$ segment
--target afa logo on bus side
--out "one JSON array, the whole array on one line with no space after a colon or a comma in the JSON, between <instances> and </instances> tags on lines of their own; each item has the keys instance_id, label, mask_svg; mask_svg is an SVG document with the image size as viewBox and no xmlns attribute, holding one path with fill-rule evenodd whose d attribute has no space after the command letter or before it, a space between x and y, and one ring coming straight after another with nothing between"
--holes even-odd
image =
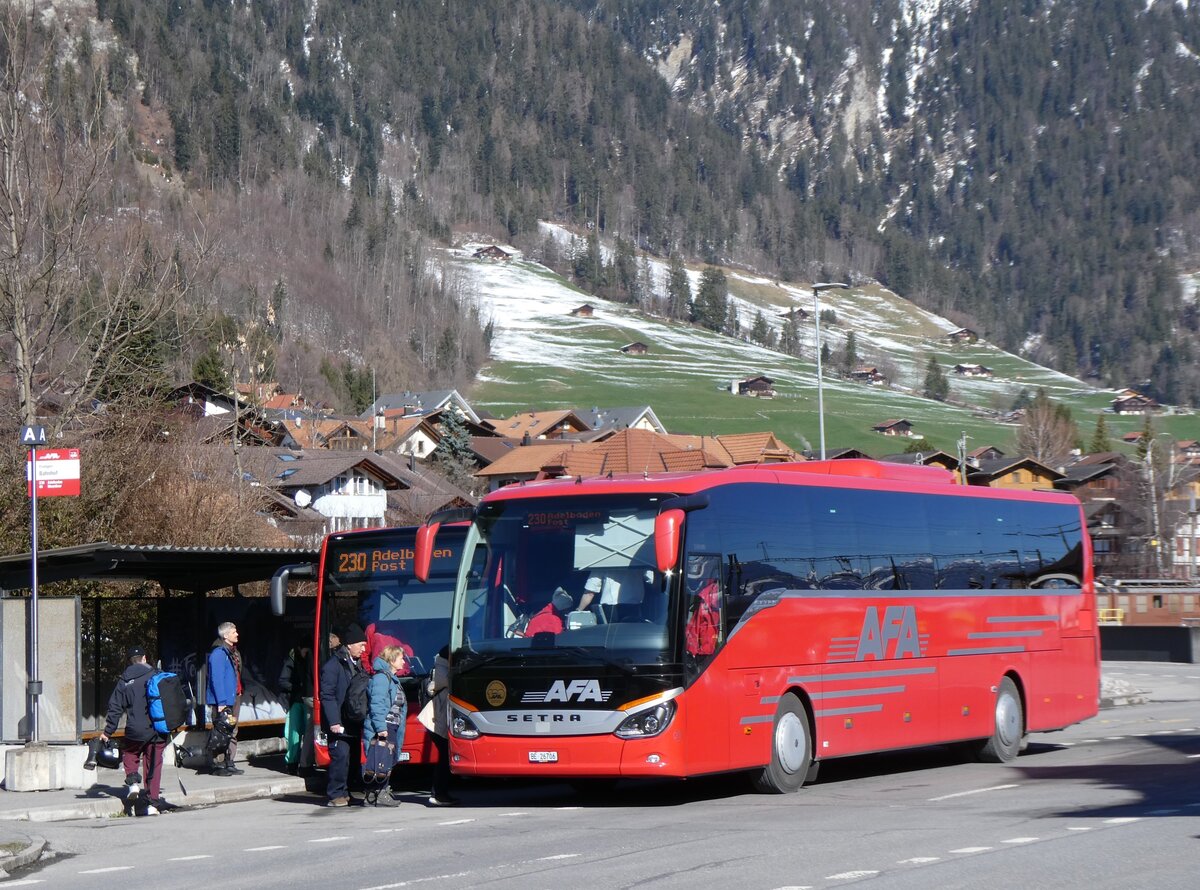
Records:
<instances>
[{"instance_id":1,"label":"afa logo on bus side","mask_svg":"<svg viewBox=\"0 0 1200 890\"><path fill-rule=\"evenodd\" d=\"M922 657L915 607L910 605L902 606L886 606L881 618L878 607L872 605L866 609L859 638L856 660Z\"/></svg>"}]
</instances>

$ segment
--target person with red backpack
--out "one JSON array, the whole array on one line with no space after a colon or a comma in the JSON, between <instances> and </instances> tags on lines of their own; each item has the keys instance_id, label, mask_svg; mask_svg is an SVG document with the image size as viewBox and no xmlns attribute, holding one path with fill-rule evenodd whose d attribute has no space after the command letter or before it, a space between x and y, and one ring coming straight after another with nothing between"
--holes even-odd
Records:
<instances>
[{"instance_id":1,"label":"person with red backpack","mask_svg":"<svg viewBox=\"0 0 1200 890\"><path fill-rule=\"evenodd\" d=\"M162 810L174 808L161 798L161 783L163 756L167 741L153 728L147 696L147 682L156 671L147 661L145 651L140 645L128 649L128 665L110 696L105 727L99 738L104 745L116 731L123 715L125 719L125 732L122 746L122 765L126 774L126 807L129 812L145 816L156 815Z\"/></svg>"},{"instance_id":2,"label":"person with red backpack","mask_svg":"<svg viewBox=\"0 0 1200 890\"><path fill-rule=\"evenodd\" d=\"M720 637L720 589L718 577L718 557L702 555L689 555L686 586L690 595L688 605L688 617L685 629L685 651L690 657L705 657L714 654Z\"/></svg>"}]
</instances>

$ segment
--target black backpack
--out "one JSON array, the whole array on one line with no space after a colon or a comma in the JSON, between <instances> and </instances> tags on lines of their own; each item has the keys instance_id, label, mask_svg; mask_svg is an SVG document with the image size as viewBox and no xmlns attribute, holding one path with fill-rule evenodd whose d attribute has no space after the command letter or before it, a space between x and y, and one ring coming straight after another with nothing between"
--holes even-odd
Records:
<instances>
[{"instance_id":1,"label":"black backpack","mask_svg":"<svg viewBox=\"0 0 1200 890\"><path fill-rule=\"evenodd\" d=\"M352 674L346 696L342 706L342 714L343 722L349 724L362 724L370 714L370 696L369 689L370 675L363 670L359 669Z\"/></svg>"}]
</instances>

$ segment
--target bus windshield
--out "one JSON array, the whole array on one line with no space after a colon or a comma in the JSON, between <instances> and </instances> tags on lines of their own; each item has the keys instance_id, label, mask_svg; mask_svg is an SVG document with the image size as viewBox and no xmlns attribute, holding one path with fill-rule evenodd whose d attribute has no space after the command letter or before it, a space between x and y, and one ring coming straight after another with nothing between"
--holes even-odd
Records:
<instances>
[{"instance_id":1,"label":"bus windshield","mask_svg":"<svg viewBox=\"0 0 1200 890\"><path fill-rule=\"evenodd\" d=\"M654 523L663 495L612 495L546 500L501 500L482 506L469 538L452 645L469 653L550 657L553 651L589 651L606 660L652 663L663 661L669 651L667 577L657 571L654 549Z\"/></svg>"},{"instance_id":2,"label":"bus windshield","mask_svg":"<svg viewBox=\"0 0 1200 890\"><path fill-rule=\"evenodd\" d=\"M409 655L414 675L430 674L435 655L448 641L451 596L458 567L462 530L448 530L438 539L427 584L418 582L413 573L414 530L409 528L337 536L329 540L322 582L323 603L321 611L322 639L329 632L356 622L367 633L369 646L363 660L368 664L388 645L400 645Z\"/></svg>"}]
</instances>

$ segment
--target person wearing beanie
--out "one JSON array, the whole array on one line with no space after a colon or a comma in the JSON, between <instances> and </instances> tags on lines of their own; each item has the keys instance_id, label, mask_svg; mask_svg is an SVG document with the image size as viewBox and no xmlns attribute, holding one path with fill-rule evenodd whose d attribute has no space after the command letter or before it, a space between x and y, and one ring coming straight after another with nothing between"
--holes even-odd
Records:
<instances>
[{"instance_id":1,"label":"person wearing beanie","mask_svg":"<svg viewBox=\"0 0 1200 890\"><path fill-rule=\"evenodd\" d=\"M559 586L554 592L550 602L530 619L524 635L531 638L535 633L544 632L559 634L565 629L565 616L574 609L575 601L571 594Z\"/></svg>"},{"instance_id":2,"label":"person wearing beanie","mask_svg":"<svg viewBox=\"0 0 1200 890\"><path fill-rule=\"evenodd\" d=\"M126 774L126 811L138 815L157 815L162 809L173 808L162 800L160 791L163 757L166 740L156 732L150 720L147 698L147 680L156 672L148 662L143 646L133 646L127 651L128 663L110 697L105 727L98 739L105 745L116 731L121 720L125 718L125 731L122 747L122 766Z\"/></svg>"},{"instance_id":3,"label":"person wearing beanie","mask_svg":"<svg viewBox=\"0 0 1200 890\"><path fill-rule=\"evenodd\" d=\"M332 653L321 669L319 680L320 725L327 735L330 758L327 789L327 806L344 807L350 805L350 791L363 791L360 756L363 727L361 722L356 724L343 717L344 706L354 678L365 672L360 660L367 645L366 633L356 624L352 624L342 630L340 636L341 646Z\"/></svg>"}]
</instances>

